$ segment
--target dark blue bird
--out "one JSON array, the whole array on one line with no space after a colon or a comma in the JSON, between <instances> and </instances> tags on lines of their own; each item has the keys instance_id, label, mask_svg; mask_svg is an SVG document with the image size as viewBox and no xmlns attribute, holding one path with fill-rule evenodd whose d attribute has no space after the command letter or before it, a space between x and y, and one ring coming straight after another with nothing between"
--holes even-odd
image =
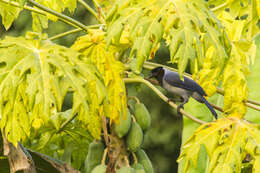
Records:
<instances>
[{"instance_id":1,"label":"dark blue bird","mask_svg":"<svg viewBox=\"0 0 260 173\"><path fill-rule=\"evenodd\" d=\"M188 102L190 96L194 98L196 100L201 103L205 103L205 104L209 109L215 118L217 119L218 115L210 104L205 98L204 96L208 96L207 95L200 85L191 79L184 76L184 81L181 80L179 74L176 72L174 72L162 67L157 67L157 68L152 69L150 78L155 77L162 87L168 91L170 93L177 95L181 97L183 102L178 106L177 111L179 114L180 108L183 108L184 104Z\"/></svg>"}]
</instances>

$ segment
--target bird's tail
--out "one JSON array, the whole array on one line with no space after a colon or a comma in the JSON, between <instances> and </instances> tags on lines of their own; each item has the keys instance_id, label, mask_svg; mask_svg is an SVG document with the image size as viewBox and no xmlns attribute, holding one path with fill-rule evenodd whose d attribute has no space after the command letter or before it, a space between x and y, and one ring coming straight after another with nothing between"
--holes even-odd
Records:
<instances>
[{"instance_id":1,"label":"bird's tail","mask_svg":"<svg viewBox=\"0 0 260 173\"><path fill-rule=\"evenodd\" d=\"M204 102L211 112L216 119L218 118L218 116L214 109L206 99L202 96L201 97L202 101Z\"/></svg>"}]
</instances>

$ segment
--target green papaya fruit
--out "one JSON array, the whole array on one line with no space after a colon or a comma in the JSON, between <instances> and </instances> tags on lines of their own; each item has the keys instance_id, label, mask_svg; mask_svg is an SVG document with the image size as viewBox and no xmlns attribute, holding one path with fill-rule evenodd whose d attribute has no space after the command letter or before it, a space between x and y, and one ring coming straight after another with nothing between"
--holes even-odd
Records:
<instances>
[{"instance_id":1,"label":"green papaya fruit","mask_svg":"<svg viewBox=\"0 0 260 173\"><path fill-rule=\"evenodd\" d=\"M140 148L143 141L143 132L140 126L137 122L133 122L129 132L127 136L126 142L127 146L127 147L130 151L135 152Z\"/></svg>"},{"instance_id":2,"label":"green papaya fruit","mask_svg":"<svg viewBox=\"0 0 260 173\"><path fill-rule=\"evenodd\" d=\"M91 172L97 165L101 164L102 159L105 146L104 145L101 141L93 141L93 142L89 144L88 150L88 154L86 159L85 161L86 169L86 173L91 173Z\"/></svg>"},{"instance_id":3,"label":"green papaya fruit","mask_svg":"<svg viewBox=\"0 0 260 173\"><path fill-rule=\"evenodd\" d=\"M102 164L98 165L90 172L93 173L106 173L107 166Z\"/></svg>"},{"instance_id":4,"label":"green papaya fruit","mask_svg":"<svg viewBox=\"0 0 260 173\"><path fill-rule=\"evenodd\" d=\"M151 125L151 118L150 114L147 109L143 103L136 103L135 106L135 118L138 123L144 131L148 129Z\"/></svg>"},{"instance_id":5,"label":"green papaya fruit","mask_svg":"<svg viewBox=\"0 0 260 173\"><path fill-rule=\"evenodd\" d=\"M144 150L140 149L135 153L138 161L138 163L142 164L144 168L145 172L146 173L154 173L154 170L151 162L149 158L146 154Z\"/></svg>"},{"instance_id":6,"label":"green papaya fruit","mask_svg":"<svg viewBox=\"0 0 260 173\"><path fill-rule=\"evenodd\" d=\"M128 166L123 166L125 167L121 167L116 173L136 173L134 169Z\"/></svg>"},{"instance_id":7,"label":"green papaya fruit","mask_svg":"<svg viewBox=\"0 0 260 173\"><path fill-rule=\"evenodd\" d=\"M115 124L114 126L114 130L118 137L121 138L127 134L131 126L131 124L132 120L131 115L129 111L127 111L127 115L125 119L122 116L119 124Z\"/></svg>"},{"instance_id":8,"label":"green papaya fruit","mask_svg":"<svg viewBox=\"0 0 260 173\"><path fill-rule=\"evenodd\" d=\"M132 168L134 168L136 172L137 173L145 173L145 171L143 165L139 163L136 163L132 165Z\"/></svg>"}]
</instances>

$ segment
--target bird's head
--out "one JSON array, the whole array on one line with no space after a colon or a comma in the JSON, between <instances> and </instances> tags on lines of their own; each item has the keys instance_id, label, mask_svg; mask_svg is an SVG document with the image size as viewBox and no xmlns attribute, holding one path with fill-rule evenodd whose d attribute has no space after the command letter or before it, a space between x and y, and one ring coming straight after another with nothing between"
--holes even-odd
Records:
<instances>
[{"instance_id":1,"label":"bird's head","mask_svg":"<svg viewBox=\"0 0 260 173\"><path fill-rule=\"evenodd\" d=\"M159 83L160 82L161 84L162 80L162 77L163 79L164 73L165 71L163 67L157 67L151 70L149 78L153 78L153 77L157 79Z\"/></svg>"}]
</instances>

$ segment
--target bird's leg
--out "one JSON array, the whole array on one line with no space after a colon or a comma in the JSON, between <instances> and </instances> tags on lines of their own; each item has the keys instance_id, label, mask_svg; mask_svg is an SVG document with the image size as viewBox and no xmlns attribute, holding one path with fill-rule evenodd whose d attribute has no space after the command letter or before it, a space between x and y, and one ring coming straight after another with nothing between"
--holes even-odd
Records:
<instances>
[{"instance_id":1,"label":"bird's leg","mask_svg":"<svg viewBox=\"0 0 260 173\"><path fill-rule=\"evenodd\" d=\"M183 98L181 97L177 97L175 98L168 98L167 103L172 102L183 102Z\"/></svg>"},{"instance_id":2,"label":"bird's leg","mask_svg":"<svg viewBox=\"0 0 260 173\"><path fill-rule=\"evenodd\" d=\"M177 112L180 116L181 114L180 109L184 109L184 104L186 104L188 102L189 98L187 97L182 97L183 101L180 105L179 104L177 108Z\"/></svg>"},{"instance_id":3,"label":"bird's leg","mask_svg":"<svg viewBox=\"0 0 260 173\"><path fill-rule=\"evenodd\" d=\"M174 102L175 102L175 99L171 98L168 98L167 103Z\"/></svg>"}]
</instances>

